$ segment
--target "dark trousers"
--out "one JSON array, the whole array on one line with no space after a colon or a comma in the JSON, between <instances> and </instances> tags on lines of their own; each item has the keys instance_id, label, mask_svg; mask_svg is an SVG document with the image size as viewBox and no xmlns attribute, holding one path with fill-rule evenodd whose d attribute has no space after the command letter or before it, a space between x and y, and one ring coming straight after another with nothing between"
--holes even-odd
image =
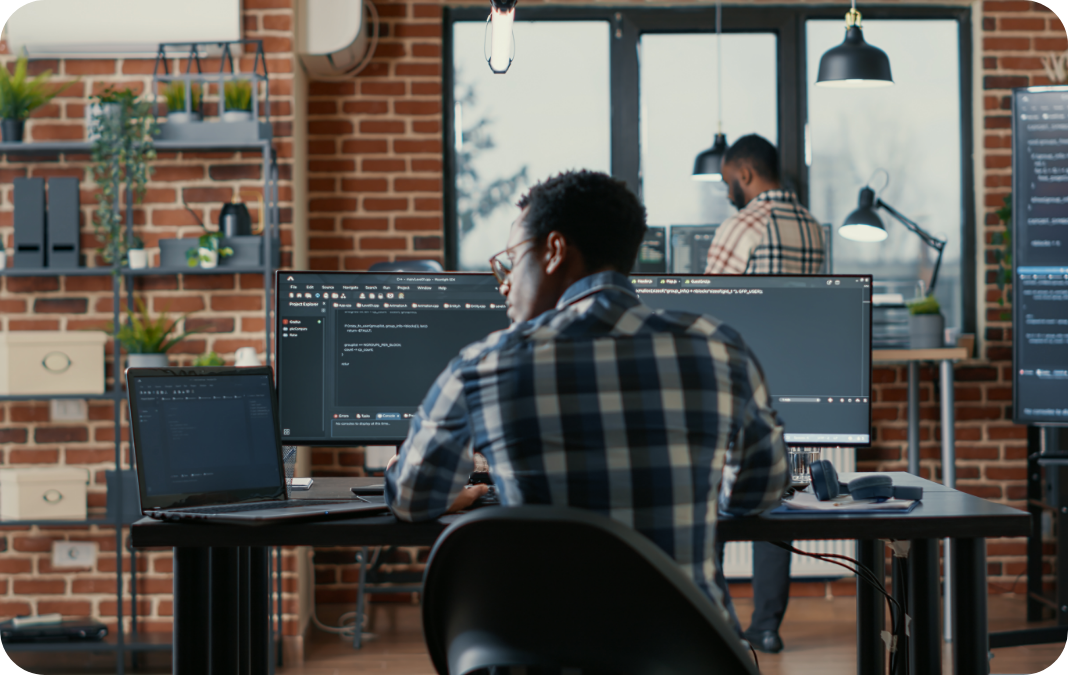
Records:
<instances>
[{"instance_id":1,"label":"dark trousers","mask_svg":"<svg viewBox=\"0 0 1068 675\"><path fill-rule=\"evenodd\" d=\"M788 605L790 578L790 552L767 542L753 542L754 565L752 582L754 591L754 610L748 631L778 631ZM718 566L717 581L722 581L722 572L724 544L721 540L716 542L716 553ZM734 607L725 583L720 583L724 590L727 608L732 618L738 621Z\"/></svg>"}]
</instances>

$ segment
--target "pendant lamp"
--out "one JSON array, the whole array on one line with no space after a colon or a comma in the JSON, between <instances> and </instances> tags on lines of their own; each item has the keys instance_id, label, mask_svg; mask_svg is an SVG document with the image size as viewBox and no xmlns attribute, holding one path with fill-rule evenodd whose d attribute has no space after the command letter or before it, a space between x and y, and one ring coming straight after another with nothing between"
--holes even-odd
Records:
<instances>
[{"instance_id":1,"label":"pendant lamp","mask_svg":"<svg viewBox=\"0 0 1068 675\"><path fill-rule=\"evenodd\" d=\"M717 128L712 147L700 153L695 161L692 178L699 181L722 181L722 174L721 170L723 158L728 148L726 137L722 132L722 61L721 38L721 6L717 1L716 10L717 83L717 97L718 119Z\"/></svg>"},{"instance_id":2,"label":"pendant lamp","mask_svg":"<svg viewBox=\"0 0 1068 675\"><path fill-rule=\"evenodd\" d=\"M491 0L491 12L487 20L487 33L486 58L491 71L496 74L503 74L507 72L514 58L515 45L514 43L513 26L515 15L515 8L517 0Z\"/></svg>"},{"instance_id":3,"label":"pendant lamp","mask_svg":"<svg viewBox=\"0 0 1068 675\"><path fill-rule=\"evenodd\" d=\"M820 61L816 84L823 87L844 88L856 88L889 86L893 84L889 60L885 52L865 42L862 31L861 14L856 10L855 1L846 16L846 36L842 44L825 52Z\"/></svg>"}]
</instances>

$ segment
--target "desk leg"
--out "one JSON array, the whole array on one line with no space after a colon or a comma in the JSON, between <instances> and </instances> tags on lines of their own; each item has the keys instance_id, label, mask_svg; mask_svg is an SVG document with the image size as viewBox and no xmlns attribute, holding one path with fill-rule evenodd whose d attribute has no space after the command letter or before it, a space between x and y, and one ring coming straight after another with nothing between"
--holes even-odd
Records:
<instances>
[{"instance_id":1,"label":"desk leg","mask_svg":"<svg viewBox=\"0 0 1068 675\"><path fill-rule=\"evenodd\" d=\"M238 671L239 675L252 675L250 659L251 651L250 639L251 635L250 596L250 564L248 547L240 547L238 551L238 584L237 588L238 602Z\"/></svg>"},{"instance_id":2,"label":"desk leg","mask_svg":"<svg viewBox=\"0 0 1068 675\"><path fill-rule=\"evenodd\" d=\"M956 587L954 592L953 623L956 633L953 647L955 673L959 675L987 675L989 671L989 649L987 617L987 596L985 539L953 539L954 555L954 566L953 575Z\"/></svg>"},{"instance_id":3,"label":"desk leg","mask_svg":"<svg viewBox=\"0 0 1068 675\"><path fill-rule=\"evenodd\" d=\"M239 557L237 548L212 547L211 552L211 564L210 659L212 675L222 675L238 672L240 647L239 574Z\"/></svg>"},{"instance_id":4,"label":"desk leg","mask_svg":"<svg viewBox=\"0 0 1068 675\"><path fill-rule=\"evenodd\" d=\"M910 646L911 672L938 675L942 670L941 647L941 637L939 629L939 576L938 541L932 538L911 541L908 566L909 570L908 589L910 615L912 619Z\"/></svg>"},{"instance_id":5,"label":"desk leg","mask_svg":"<svg viewBox=\"0 0 1068 675\"><path fill-rule=\"evenodd\" d=\"M258 675L273 672L270 650L271 643L270 618L271 609L270 596L269 549L260 547L249 549L250 599L249 603L250 623L250 670L253 675Z\"/></svg>"},{"instance_id":6,"label":"desk leg","mask_svg":"<svg viewBox=\"0 0 1068 675\"><path fill-rule=\"evenodd\" d=\"M953 361L945 360L940 362L942 458L942 469L943 483L946 487L955 488L955 414ZM943 541L944 606L943 610L944 624L944 637L946 641L953 641L955 633L953 627L953 603L954 585L952 581L954 566L952 561L953 547L948 538Z\"/></svg>"},{"instance_id":7,"label":"desk leg","mask_svg":"<svg viewBox=\"0 0 1068 675\"><path fill-rule=\"evenodd\" d=\"M174 547L173 552L173 570L174 622L172 654L172 672L176 675L202 675L209 672L209 649L210 628L208 618L210 609L209 566L209 548L184 548Z\"/></svg>"},{"instance_id":8,"label":"desk leg","mask_svg":"<svg viewBox=\"0 0 1068 675\"><path fill-rule=\"evenodd\" d=\"M920 417L919 410L920 406L919 375L920 363L912 359L908 364L908 399L907 416L908 424L907 428L908 450L907 460L909 473L920 476L920 443L919 439Z\"/></svg>"},{"instance_id":9,"label":"desk leg","mask_svg":"<svg viewBox=\"0 0 1068 675\"><path fill-rule=\"evenodd\" d=\"M880 635L884 628L885 601L881 593L869 585L858 576L856 608L857 616L857 675L885 675L885 648ZM857 540L857 558L860 564L871 570L878 579L885 579L885 546L881 540Z\"/></svg>"}]
</instances>

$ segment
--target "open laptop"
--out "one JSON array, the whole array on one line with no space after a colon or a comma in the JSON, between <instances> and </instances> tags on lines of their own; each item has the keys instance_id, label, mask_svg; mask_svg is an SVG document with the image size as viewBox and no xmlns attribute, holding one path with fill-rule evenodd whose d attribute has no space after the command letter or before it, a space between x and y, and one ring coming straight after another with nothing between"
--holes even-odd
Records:
<instances>
[{"instance_id":1,"label":"open laptop","mask_svg":"<svg viewBox=\"0 0 1068 675\"><path fill-rule=\"evenodd\" d=\"M347 500L290 499L287 495L272 370L268 367L252 368L197 367L193 368L129 368L126 374L141 510L142 514L161 520L253 524L264 524L298 519L342 517L388 510L383 501L354 498Z\"/></svg>"}]
</instances>

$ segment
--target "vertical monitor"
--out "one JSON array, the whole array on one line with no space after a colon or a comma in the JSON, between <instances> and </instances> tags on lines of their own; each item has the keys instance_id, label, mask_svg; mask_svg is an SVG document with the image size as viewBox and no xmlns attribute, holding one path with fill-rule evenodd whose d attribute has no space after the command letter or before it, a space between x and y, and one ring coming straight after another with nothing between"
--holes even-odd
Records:
<instances>
[{"instance_id":1,"label":"vertical monitor","mask_svg":"<svg viewBox=\"0 0 1068 675\"><path fill-rule=\"evenodd\" d=\"M832 276L694 275L648 276L634 275L631 280L640 299L653 309L670 309L710 315L736 329L759 361L770 390L772 404L784 422L786 443L800 446L865 446L870 444L871 322L871 276Z\"/></svg>"}]
</instances>

